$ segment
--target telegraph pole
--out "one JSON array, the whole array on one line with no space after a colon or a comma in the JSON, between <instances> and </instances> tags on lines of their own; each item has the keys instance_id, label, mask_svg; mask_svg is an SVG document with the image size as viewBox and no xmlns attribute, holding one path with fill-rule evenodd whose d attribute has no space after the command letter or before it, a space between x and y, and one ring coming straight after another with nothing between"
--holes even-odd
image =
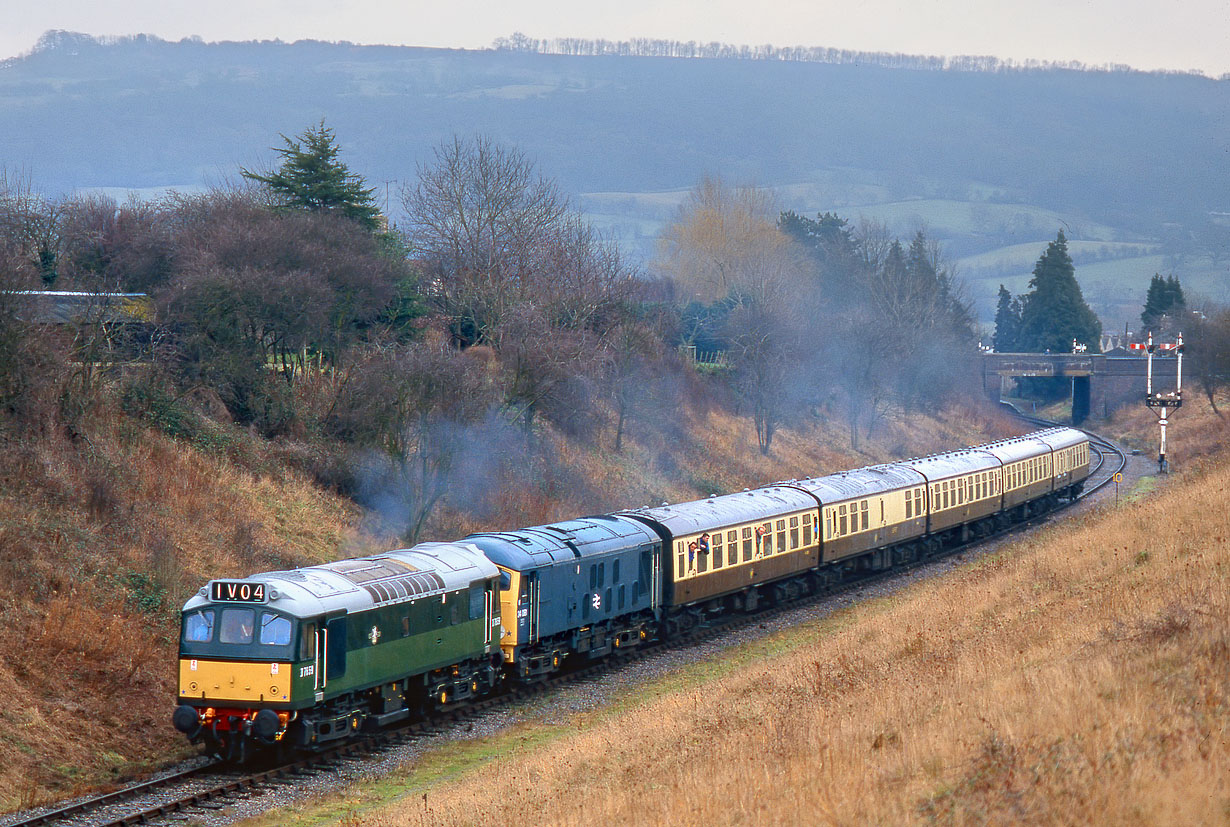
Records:
<instances>
[{"instance_id":1,"label":"telegraph pole","mask_svg":"<svg viewBox=\"0 0 1230 827\"><path fill-rule=\"evenodd\" d=\"M1158 459L1159 473L1168 473L1169 467L1166 457L1167 446L1166 433L1170 411L1178 409L1182 404L1182 362L1184 347L1182 333L1178 335L1177 342L1173 345L1161 345L1162 350L1174 350L1177 355L1176 386L1174 392L1153 392L1153 361L1154 353L1158 346L1154 344L1151 331L1146 346L1148 355L1147 370L1146 404L1157 415L1160 431L1160 443Z\"/></svg>"}]
</instances>

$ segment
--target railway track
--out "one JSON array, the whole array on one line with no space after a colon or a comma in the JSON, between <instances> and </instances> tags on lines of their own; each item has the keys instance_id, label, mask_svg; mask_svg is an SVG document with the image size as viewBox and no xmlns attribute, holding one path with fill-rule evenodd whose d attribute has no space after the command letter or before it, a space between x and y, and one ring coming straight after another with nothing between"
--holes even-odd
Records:
<instances>
[{"instance_id":1,"label":"railway track","mask_svg":"<svg viewBox=\"0 0 1230 827\"><path fill-rule=\"evenodd\" d=\"M118 827L148 823L179 815L180 819L226 807L229 803L336 768L348 761L362 760L412 740L441 732L453 723L471 720L485 713L575 681L589 679L623 665L678 646L689 646L745 625L757 623L841 592L852 590L902 574L943 557L949 557L986 542L1026 530L1102 490L1127 464L1127 454L1110 440L1086 430L1096 462L1082 495L1075 501L1063 503L1048 512L982 538L948 548L944 552L886 570L853 577L790 601L779 603L752 614L732 616L676 639L644 645L600 662L580 667L533 685L513 689L428 719L366 736L292 762L250 772L233 772L218 764L201 765L36 814L21 814L18 821L0 818L0 827L24 827L48 824ZM1020 419L1046 428L1059 424L1039 418L1012 411Z\"/></svg>"}]
</instances>

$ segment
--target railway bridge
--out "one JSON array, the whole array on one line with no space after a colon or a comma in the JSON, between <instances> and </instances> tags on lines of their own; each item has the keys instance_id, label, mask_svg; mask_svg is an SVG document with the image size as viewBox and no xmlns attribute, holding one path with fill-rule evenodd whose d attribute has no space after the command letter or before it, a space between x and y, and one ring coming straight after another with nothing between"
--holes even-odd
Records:
<instances>
[{"instance_id":1,"label":"railway bridge","mask_svg":"<svg viewBox=\"0 0 1230 827\"><path fill-rule=\"evenodd\" d=\"M994 401L998 401L1006 386L1022 377L1054 377L1071 379L1073 424L1079 424L1090 416L1105 417L1126 404L1143 403L1146 391L1147 357L1119 348L1104 354L987 353L982 356L982 376L984 392ZM1176 385L1177 358L1155 355L1153 369L1155 389L1170 390Z\"/></svg>"}]
</instances>

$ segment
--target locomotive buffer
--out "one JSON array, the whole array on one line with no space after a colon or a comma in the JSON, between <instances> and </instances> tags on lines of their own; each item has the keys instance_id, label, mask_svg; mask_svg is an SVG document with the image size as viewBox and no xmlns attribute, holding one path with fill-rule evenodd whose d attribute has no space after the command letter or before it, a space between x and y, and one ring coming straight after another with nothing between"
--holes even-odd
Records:
<instances>
[{"instance_id":1,"label":"locomotive buffer","mask_svg":"<svg viewBox=\"0 0 1230 827\"><path fill-rule=\"evenodd\" d=\"M1146 404L1157 416L1160 429L1160 443L1158 459L1160 473L1168 473L1169 467L1166 457L1166 431L1170 412L1182 406L1182 359L1184 348L1182 333L1178 335L1176 344L1155 345L1151 332L1148 337L1146 349L1148 353L1147 370ZM1165 352L1173 352L1177 355L1176 386L1173 392L1154 391L1152 380L1154 352L1159 348Z\"/></svg>"}]
</instances>

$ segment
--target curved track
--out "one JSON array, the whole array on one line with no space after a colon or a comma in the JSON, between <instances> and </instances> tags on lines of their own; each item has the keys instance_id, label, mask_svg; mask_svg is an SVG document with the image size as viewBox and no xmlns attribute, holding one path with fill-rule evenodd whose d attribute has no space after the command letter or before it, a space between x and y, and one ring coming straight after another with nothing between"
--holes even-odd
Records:
<instances>
[{"instance_id":1,"label":"curved track","mask_svg":"<svg viewBox=\"0 0 1230 827\"><path fill-rule=\"evenodd\" d=\"M1019 523L992 535L948 548L939 555L849 579L788 602L778 604L752 614L731 616L686 636L642 646L531 686L521 686L423 721L369 735L293 762L248 773L230 772L220 764L206 764L16 820L0 820L0 827L23 827L46 824L87 824L114 827L147 823L175 814L221 809L237 797L251 796L276 785L294 784L299 777L310 776L416 738L439 732L442 725L475 717L494 708L541 693L568 682L586 678L633 660L676 646L689 645L722 632L764 619L831 595L903 573L942 556L950 556L977 545L1034 526L1040 520L1071 507L1071 502L1062 504L1038 518ZM1082 429L1089 437L1097 462L1091 470L1088 484L1077 501L1086 499L1111 482L1127 464L1127 454L1107 438ZM1060 423L1025 415L1007 406L1017 418L1046 428Z\"/></svg>"}]
</instances>

